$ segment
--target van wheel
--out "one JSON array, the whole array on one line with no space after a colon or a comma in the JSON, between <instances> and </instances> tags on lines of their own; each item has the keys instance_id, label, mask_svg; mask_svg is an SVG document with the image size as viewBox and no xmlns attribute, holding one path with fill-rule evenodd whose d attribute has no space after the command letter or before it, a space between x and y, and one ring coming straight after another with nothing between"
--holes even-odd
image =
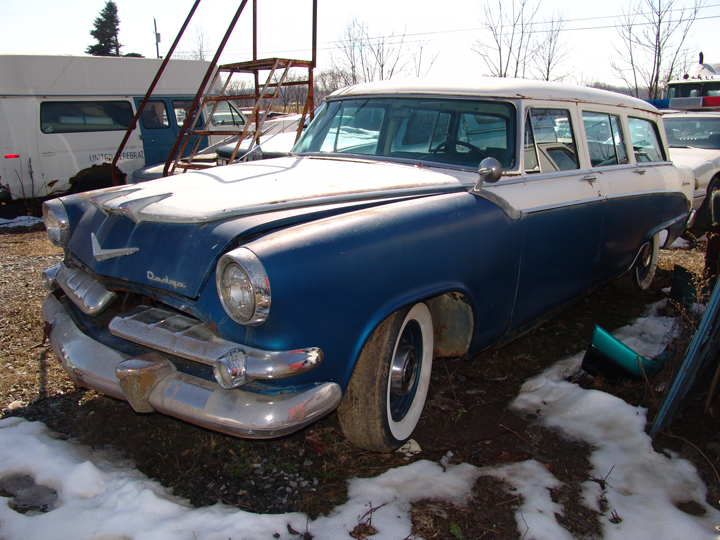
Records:
<instances>
[{"instance_id":1,"label":"van wheel","mask_svg":"<svg viewBox=\"0 0 720 540\"><path fill-rule=\"evenodd\" d=\"M657 269L659 254L659 233L656 233L651 239L649 243L644 246L632 271L632 278L634 286L641 291L647 290L652 283Z\"/></svg>"},{"instance_id":2,"label":"van wheel","mask_svg":"<svg viewBox=\"0 0 720 540\"><path fill-rule=\"evenodd\" d=\"M72 193L77 193L112 187L112 177L102 174L90 174L74 184L72 189Z\"/></svg>"},{"instance_id":3,"label":"van wheel","mask_svg":"<svg viewBox=\"0 0 720 540\"><path fill-rule=\"evenodd\" d=\"M409 439L420 418L428 391L433 355L433 326L430 311L423 302L410 307L399 310L383 321L373 332L362 350L349 384L338 410L339 420L346 438L356 446L370 451L389 452L398 448Z\"/></svg>"}]
</instances>

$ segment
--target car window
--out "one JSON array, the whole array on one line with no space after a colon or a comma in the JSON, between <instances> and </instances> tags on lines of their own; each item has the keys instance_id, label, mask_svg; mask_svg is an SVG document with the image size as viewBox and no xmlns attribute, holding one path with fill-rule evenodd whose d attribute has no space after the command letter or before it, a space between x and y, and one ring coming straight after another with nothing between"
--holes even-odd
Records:
<instances>
[{"instance_id":1,"label":"car window","mask_svg":"<svg viewBox=\"0 0 720 540\"><path fill-rule=\"evenodd\" d=\"M579 165L576 152L576 148L569 111L562 109L549 109L531 108L528 112L526 123L525 150L525 172L547 172L578 169Z\"/></svg>"},{"instance_id":2,"label":"car window","mask_svg":"<svg viewBox=\"0 0 720 540\"><path fill-rule=\"evenodd\" d=\"M588 145L588 149L592 167L600 167L628 163L628 158L624 142L620 120L618 116L602 113L583 111L583 124Z\"/></svg>"},{"instance_id":3,"label":"car window","mask_svg":"<svg viewBox=\"0 0 720 540\"><path fill-rule=\"evenodd\" d=\"M218 102L217 106L211 120L213 126L244 126L245 121L241 114L227 102Z\"/></svg>"},{"instance_id":4,"label":"car window","mask_svg":"<svg viewBox=\"0 0 720 540\"><path fill-rule=\"evenodd\" d=\"M166 108L165 103L161 101L148 101L143 109L141 116L143 126L147 129L158 129L169 128L169 120Z\"/></svg>"},{"instance_id":5,"label":"car window","mask_svg":"<svg viewBox=\"0 0 720 540\"><path fill-rule=\"evenodd\" d=\"M684 117L664 118L664 124L668 142L671 147L676 147L683 148L692 147L714 149L720 149L720 116L703 118L683 116Z\"/></svg>"},{"instance_id":6,"label":"car window","mask_svg":"<svg viewBox=\"0 0 720 540\"><path fill-rule=\"evenodd\" d=\"M66 133L126 130L131 123L134 115L130 102L126 101L47 101L41 103L40 110L41 132L46 133Z\"/></svg>"},{"instance_id":7,"label":"car window","mask_svg":"<svg viewBox=\"0 0 720 540\"><path fill-rule=\"evenodd\" d=\"M294 152L345 153L439 163L477 168L485 157L497 158L505 170L516 166L515 137L515 109L512 104L494 101L451 99L384 98L348 99L330 102L315 119L294 148Z\"/></svg>"},{"instance_id":8,"label":"car window","mask_svg":"<svg viewBox=\"0 0 720 540\"><path fill-rule=\"evenodd\" d=\"M632 144L637 163L665 161L664 153L658 133L656 124L648 120L639 118L629 117L628 122Z\"/></svg>"}]
</instances>

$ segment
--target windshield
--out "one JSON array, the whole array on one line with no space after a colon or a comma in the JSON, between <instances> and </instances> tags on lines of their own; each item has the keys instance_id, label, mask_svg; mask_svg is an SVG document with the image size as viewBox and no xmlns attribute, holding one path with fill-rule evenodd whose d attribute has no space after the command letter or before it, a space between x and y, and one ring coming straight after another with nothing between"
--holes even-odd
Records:
<instances>
[{"instance_id":1,"label":"windshield","mask_svg":"<svg viewBox=\"0 0 720 540\"><path fill-rule=\"evenodd\" d=\"M669 118L665 117L664 123L669 145L671 147L692 147L712 149L720 149L720 117L710 118L691 117Z\"/></svg>"},{"instance_id":2,"label":"windshield","mask_svg":"<svg viewBox=\"0 0 720 540\"><path fill-rule=\"evenodd\" d=\"M332 154L346 154L374 158L418 161L455 166L476 168L485 157L497 158L505 170L515 168L516 112L512 104L502 102L453 99L377 98L330 101L318 113L315 119L293 149L293 153Z\"/></svg>"}]
</instances>

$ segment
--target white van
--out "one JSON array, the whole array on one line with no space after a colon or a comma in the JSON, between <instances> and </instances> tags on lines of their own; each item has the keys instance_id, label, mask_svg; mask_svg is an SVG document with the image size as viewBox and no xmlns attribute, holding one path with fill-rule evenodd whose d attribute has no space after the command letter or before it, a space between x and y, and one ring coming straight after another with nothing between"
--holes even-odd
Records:
<instances>
[{"instance_id":1,"label":"white van","mask_svg":"<svg viewBox=\"0 0 720 540\"><path fill-rule=\"evenodd\" d=\"M112 182L111 162L136 112L163 60L121 57L0 55L0 198L24 199L39 198L109 186ZM208 69L209 61L170 60L117 162L120 182L128 181L136 169L166 161L198 88ZM228 102L220 102L216 119L208 129L228 131L228 123L243 127L247 119ZM202 137L201 148L222 140L223 136ZM217 82L212 93L220 93ZM199 121L207 118L207 110ZM188 144L185 153L193 148Z\"/></svg>"}]
</instances>

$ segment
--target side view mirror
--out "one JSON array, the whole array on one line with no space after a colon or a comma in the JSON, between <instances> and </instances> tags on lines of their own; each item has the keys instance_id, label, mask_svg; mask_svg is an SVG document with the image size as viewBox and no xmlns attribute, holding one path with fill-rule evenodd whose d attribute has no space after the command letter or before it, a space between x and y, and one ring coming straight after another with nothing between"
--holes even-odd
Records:
<instances>
[{"instance_id":1,"label":"side view mirror","mask_svg":"<svg viewBox=\"0 0 720 540\"><path fill-rule=\"evenodd\" d=\"M485 182L492 183L496 183L501 178L502 172L502 167L500 163L497 159L491 157L487 157L480 163L478 171L479 177L476 185L472 188L471 192L477 192L481 191Z\"/></svg>"}]
</instances>

